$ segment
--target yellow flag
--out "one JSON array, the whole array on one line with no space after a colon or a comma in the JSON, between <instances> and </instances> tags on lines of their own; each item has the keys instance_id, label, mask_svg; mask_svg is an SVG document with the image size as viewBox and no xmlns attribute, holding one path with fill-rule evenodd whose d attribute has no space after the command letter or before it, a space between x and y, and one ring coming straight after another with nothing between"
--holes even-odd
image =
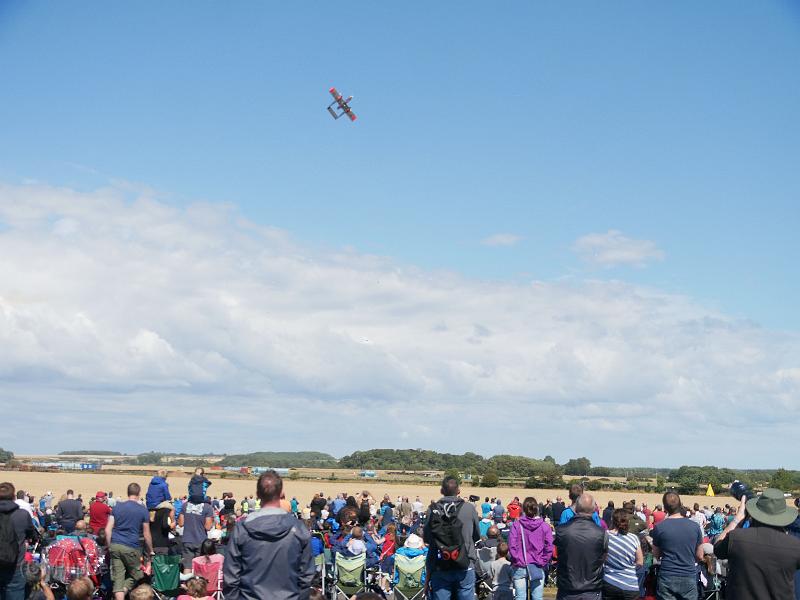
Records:
<instances>
[{"instance_id":1,"label":"yellow flag","mask_svg":"<svg viewBox=\"0 0 800 600\"><path fill-rule=\"evenodd\" d=\"M711 496L711 497L715 496L715 494L713 488L711 484L709 484L705 495L707 496Z\"/></svg>"}]
</instances>

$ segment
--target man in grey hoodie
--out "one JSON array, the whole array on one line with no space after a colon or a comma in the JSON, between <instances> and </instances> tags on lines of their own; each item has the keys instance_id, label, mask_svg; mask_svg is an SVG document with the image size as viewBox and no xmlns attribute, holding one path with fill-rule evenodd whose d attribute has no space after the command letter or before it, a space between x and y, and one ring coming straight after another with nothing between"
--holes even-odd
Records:
<instances>
[{"instance_id":1,"label":"man in grey hoodie","mask_svg":"<svg viewBox=\"0 0 800 600\"><path fill-rule=\"evenodd\" d=\"M250 513L244 520L237 523L228 541L223 576L223 592L226 600L308 600L315 571L310 541L310 532L300 520L280 507L280 501L283 485L281 477L271 469L260 476L257 485L257 494L261 502L261 509Z\"/></svg>"},{"instance_id":2,"label":"man in grey hoodie","mask_svg":"<svg viewBox=\"0 0 800 600\"><path fill-rule=\"evenodd\" d=\"M472 600L475 596L475 564L478 557L475 543L480 540L479 520L474 505L459 498L460 491L457 479L451 476L445 476L441 489L442 497L439 501L438 506L453 506L461 526L461 538L469 560L467 568L447 568L439 558L440 551L437 545L432 526L432 511L440 509L436 507L429 508L423 532L423 539L430 546L426 562L429 576L430 588L430 599L435 600Z\"/></svg>"}]
</instances>

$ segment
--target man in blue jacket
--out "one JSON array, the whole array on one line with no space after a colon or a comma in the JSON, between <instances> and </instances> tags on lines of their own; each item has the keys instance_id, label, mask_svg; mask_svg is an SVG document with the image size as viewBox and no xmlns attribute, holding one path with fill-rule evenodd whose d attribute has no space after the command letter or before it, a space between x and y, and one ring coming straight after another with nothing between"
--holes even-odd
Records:
<instances>
[{"instance_id":1,"label":"man in blue jacket","mask_svg":"<svg viewBox=\"0 0 800 600\"><path fill-rule=\"evenodd\" d=\"M156 510L161 502L169 502L172 500L168 484L166 480L167 476L166 470L159 470L156 476L153 477L149 485L146 495L146 506L148 510Z\"/></svg>"}]
</instances>

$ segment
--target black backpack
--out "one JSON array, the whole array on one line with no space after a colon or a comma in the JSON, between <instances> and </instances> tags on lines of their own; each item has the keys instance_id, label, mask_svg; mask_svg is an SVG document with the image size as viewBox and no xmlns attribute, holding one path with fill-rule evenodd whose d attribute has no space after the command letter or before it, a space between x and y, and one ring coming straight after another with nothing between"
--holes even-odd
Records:
<instances>
[{"instance_id":1,"label":"black backpack","mask_svg":"<svg viewBox=\"0 0 800 600\"><path fill-rule=\"evenodd\" d=\"M460 499L456 501L436 502L431 509L429 529L437 548L436 562L437 568L444 570L463 570L468 568L470 564L466 542L463 537L462 523L458 515L464 501Z\"/></svg>"},{"instance_id":2,"label":"black backpack","mask_svg":"<svg viewBox=\"0 0 800 600\"><path fill-rule=\"evenodd\" d=\"M6 570L15 568L19 554L20 544L11 516L18 508L8 512L0 513L0 569Z\"/></svg>"}]
</instances>

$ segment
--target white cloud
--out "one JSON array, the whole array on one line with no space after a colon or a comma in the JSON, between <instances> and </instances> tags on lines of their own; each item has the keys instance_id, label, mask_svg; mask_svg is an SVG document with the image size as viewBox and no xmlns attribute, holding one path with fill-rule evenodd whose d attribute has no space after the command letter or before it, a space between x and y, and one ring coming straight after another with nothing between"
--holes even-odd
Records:
<instances>
[{"instance_id":1,"label":"white cloud","mask_svg":"<svg viewBox=\"0 0 800 600\"><path fill-rule=\"evenodd\" d=\"M766 331L706 308L684 297L617 281L491 283L445 273L431 273L378 257L343 250L321 253L292 240L286 232L246 222L232 207L202 204L177 209L145 195L129 200L119 188L88 193L38 186L0 186L0 399L31 410L6 411L0 429L4 444L20 451L61 450L81 440L124 450L170 449L185 450L319 449L339 454L361 447L404 446L565 457L585 455L605 464L659 464L692 461L766 465L784 463L800 412L800 340L795 334ZM372 417L388 419L382 427L349 428ZM349 423L345 429L332 425L338 417Z\"/></svg>"},{"instance_id":2,"label":"white cloud","mask_svg":"<svg viewBox=\"0 0 800 600\"><path fill-rule=\"evenodd\" d=\"M523 239L521 236L510 233L497 233L481 240L481 244L487 246L511 246L515 245Z\"/></svg>"},{"instance_id":3,"label":"white cloud","mask_svg":"<svg viewBox=\"0 0 800 600\"><path fill-rule=\"evenodd\" d=\"M664 252L657 247L655 243L649 240L638 240L627 237L617 230L610 230L605 233L593 233L578 238L573 245L573 249L584 262L604 267L611 267L619 265L625 265L641 267L654 260L661 261L664 257Z\"/></svg>"}]
</instances>

